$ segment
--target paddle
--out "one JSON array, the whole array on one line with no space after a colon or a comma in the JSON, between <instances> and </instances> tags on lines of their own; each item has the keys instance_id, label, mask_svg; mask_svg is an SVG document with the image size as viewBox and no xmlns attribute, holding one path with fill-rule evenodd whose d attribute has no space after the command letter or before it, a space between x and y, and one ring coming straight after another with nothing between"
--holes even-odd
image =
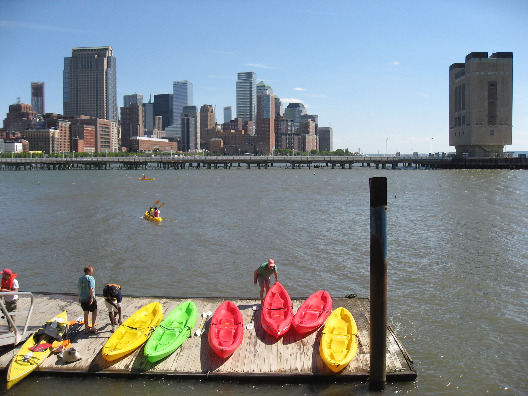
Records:
<instances>
[{"instance_id":1,"label":"paddle","mask_svg":"<svg viewBox=\"0 0 528 396\"><path fill-rule=\"evenodd\" d=\"M195 335L196 336L200 336L203 332L203 330L202 330L207 317L213 314L211 313L213 312L209 311L207 312L203 312L202 315L202 320L200 325L198 329L196 330Z\"/></svg>"},{"instance_id":2,"label":"paddle","mask_svg":"<svg viewBox=\"0 0 528 396\"><path fill-rule=\"evenodd\" d=\"M254 328L254 324L252 323L255 315L253 313L252 315L251 320L246 327L246 329L251 330ZM254 311L256 311L258 309L257 306L253 306L252 309Z\"/></svg>"}]
</instances>

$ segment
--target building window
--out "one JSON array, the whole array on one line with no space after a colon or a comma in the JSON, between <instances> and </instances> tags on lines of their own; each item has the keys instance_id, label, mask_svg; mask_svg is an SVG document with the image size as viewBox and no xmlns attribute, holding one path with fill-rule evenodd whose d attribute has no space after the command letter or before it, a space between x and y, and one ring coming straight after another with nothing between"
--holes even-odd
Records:
<instances>
[{"instance_id":1,"label":"building window","mask_svg":"<svg viewBox=\"0 0 528 396\"><path fill-rule=\"evenodd\" d=\"M490 135L494 135L494 130L490 130Z\"/></svg>"}]
</instances>

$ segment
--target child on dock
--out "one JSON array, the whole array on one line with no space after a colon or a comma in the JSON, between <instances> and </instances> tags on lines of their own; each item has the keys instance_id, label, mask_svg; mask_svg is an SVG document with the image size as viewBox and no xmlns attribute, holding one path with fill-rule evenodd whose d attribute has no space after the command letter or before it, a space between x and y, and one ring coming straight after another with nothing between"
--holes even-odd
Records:
<instances>
[{"instance_id":1,"label":"child on dock","mask_svg":"<svg viewBox=\"0 0 528 396\"><path fill-rule=\"evenodd\" d=\"M105 300L105 304L108 309L109 317L112 327L112 331L115 331L116 320L118 324L122 324L122 309L121 305L122 299L121 286L114 284L107 284L103 290L103 296Z\"/></svg>"}]
</instances>

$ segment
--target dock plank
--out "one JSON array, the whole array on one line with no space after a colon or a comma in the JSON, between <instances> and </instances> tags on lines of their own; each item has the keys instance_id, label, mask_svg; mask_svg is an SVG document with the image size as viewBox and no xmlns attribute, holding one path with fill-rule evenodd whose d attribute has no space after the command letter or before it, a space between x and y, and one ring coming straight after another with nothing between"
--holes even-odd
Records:
<instances>
[{"instance_id":1,"label":"dock plank","mask_svg":"<svg viewBox=\"0 0 528 396\"><path fill-rule=\"evenodd\" d=\"M103 299L98 297L99 310L97 318L99 333L87 335L82 330L75 339L73 345L82 357L79 362L65 363L52 354L37 370L43 373L68 373L72 374L127 375L201 376L232 378L274 376L286 378L321 378L354 380L369 377L369 300L362 298L333 298L334 309L342 305L351 312L357 322L359 346L356 356L341 373L335 374L326 367L319 354L322 327L303 337L292 330L277 340L263 330L260 319L261 309L253 311L252 306L259 306L260 300L237 298L230 299L241 309L245 326L252 321L254 328L249 330L244 327L244 340L231 357L224 359L215 354L209 345L207 337L212 316L207 317L201 336L193 335L201 322L203 312L214 311L226 298L191 298L197 306L199 317L190 337L171 355L157 363L147 362L142 346L132 353L114 362L106 362L100 351L112 333L108 315ZM29 330L34 331L55 314L67 309L69 321L82 316L82 311L75 295L37 293L35 297L34 307ZM387 338L387 380L413 380L417 376L411 360L393 329L389 326ZM189 298L124 297L123 302L123 315L125 319L143 306L153 301L161 301L165 314ZM0 369L6 369L19 347L0 349ZM292 299L295 313L305 299ZM22 303L19 309L25 309Z\"/></svg>"}]
</instances>

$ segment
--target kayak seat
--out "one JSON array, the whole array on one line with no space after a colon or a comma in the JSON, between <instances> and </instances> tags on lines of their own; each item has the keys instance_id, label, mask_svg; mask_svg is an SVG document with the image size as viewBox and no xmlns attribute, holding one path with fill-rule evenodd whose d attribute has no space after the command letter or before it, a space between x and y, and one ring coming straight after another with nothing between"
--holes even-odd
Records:
<instances>
[{"instance_id":1,"label":"kayak seat","mask_svg":"<svg viewBox=\"0 0 528 396\"><path fill-rule=\"evenodd\" d=\"M319 312L307 311L304 315L302 319L302 321L308 322L316 320L319 316Z\"/></svg>"},{"instance_id":2,"label":"kayak seat","mask_svg":"<svg viewBox=\"0 0 528 396\"><path fill-rule=\"evenodd\" d=\"M273 300L271 304L271 309L280 309L284 307L284 304L282 299L280 296L276 296Z\"/></svg>"},{"instance_id":3,"label":"kayak seat","mask_svg":"<svg viewBox=\"0 0 528 396\"><path fill-rule=\"evenodd\" d=\"M231 344L234 337L234 328L223 328L218 331L218 339L221 346L227 346Z\"/></svg>"},{"instance_id":4,"label":"kayak seat","mask_svg":"<svg viewBox=\"0 0 528 396\"><path fill-rule=\"evenodd\" d=\"M331 345L331 349L335 359L337 360L341 360L343 358L346 353L346 349L347 343L345 340L341 339L333 339Z\"/></svg>"}]
</instances>

